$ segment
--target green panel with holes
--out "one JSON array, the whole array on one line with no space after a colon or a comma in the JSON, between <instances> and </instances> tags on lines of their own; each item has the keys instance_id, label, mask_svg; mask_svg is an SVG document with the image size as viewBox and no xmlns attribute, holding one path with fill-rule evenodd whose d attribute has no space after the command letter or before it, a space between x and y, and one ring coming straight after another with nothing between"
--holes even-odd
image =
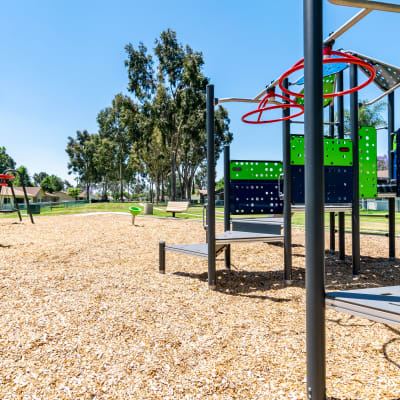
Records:
<instances>
[{"instance_id":1,"label":"green panel with holes","mask_svg":"<svg viewBox=\"0 0 400 400\"><path fill-rule=\"evenodd\" d=\"M377 136L376 129L372 127L362 127L359 131L359 165L360 177L359 181L360 185L360 198L373 198L377 196Z\"/></svg>"},{"instance_id":2,"label":"green panel with holes","mask_svg":"<svg viewBox=\"0 0 400 400\"><path fill-rule=\"evenodd\" d=\"M230 180L277 180L283 172L283 166L282 162L278 161L256 161L232 160L230 163Z\"/></svg>"},{"instance_id":3,"label":"green panel with holes","mask_svg":"<svg viewBox=\"0 0 400 400\"><path fill-rule=\"evenodd\" d=\"M323 78L323 88L324 94L326 94L333 93L335 89L336 78L336 74L332 74L327 76ZM332 99L333 98L324 98L323 101L323 107L327 106L331 103ZM296 102L301 105L304 105L304 98L302 98L298 97L297 99L296 97ZM304 88L300 93L303 94L304 92Z\"/></svg>"},{"instance_id":4,"label":"green panel with holes","mask_svg":"<svg viewBox=\"0 0 400 400\"><path fill-rule=\"evenodd\" d=\"M351 139L334 139L324 138L324 165L329 166L352 166L352 154L353 148ZM304 136L297 136L291 135L291 165L304 165Z\"/></svg>"}]
</instances>

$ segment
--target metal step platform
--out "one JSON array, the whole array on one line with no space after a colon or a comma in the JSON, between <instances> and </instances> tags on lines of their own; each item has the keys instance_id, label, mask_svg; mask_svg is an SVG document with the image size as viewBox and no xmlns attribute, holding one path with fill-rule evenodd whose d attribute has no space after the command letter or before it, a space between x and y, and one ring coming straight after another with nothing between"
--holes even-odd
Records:
<instances>
[{"instance_id":1,"label":"metal step platform","mask_svg":"<svg viewBox=\"0 0 400 400\"><path fill-rule=\"evenodd\" d=\"M324 209L325 212L341 212L352 211L352 204L350 203L335 203L331 204L325 204ZM291 207L291 211L294 212L304 212L305 210L305 205L303 204L299 204L297 205L292 205Z\"/></svg>"},{"instance_id":2,"label":"metal step platform","mask_svg":"<svg viewBox=\"0 0 400 400\"><path fill-rule=\"evenodd\" d=\"M171 245L166 245L165 248L166 251L170 251L199 257L204 258L208 258L208 243L202 244L193 244ZM225 249L225 245L216 244L216 256L221 253Z\"/></svg>"},{"instance_id":3,"label":"metal step platform","mask_svg":"<svg viewBox=\"0 0 400 400\"><path fill-rule=\"evenodd\" d=\"M391 325L400 326L400 286L390 286L386 287L361 289L326 293L326 298L325 302L326 306L342 312L366 318L375 321Z\"/></svg>"},{"instance_id":4,"label":"metal step platform","mask_svg":"<svg viewBox=\"0 0 400 400\"><path fill-rule=\"evenodd\" d=\"M239 231L226 231L216 237L216 244L232 244L237 243L260 242L272 242L283 241L284 239L283 235L270 234L266 233L245 232Z\"/></svg>"},{"instance_id":5,"label":"metal step platform","mask_svg":"<svg viewBox=\"0 0 400 400\"><path fill-rule=\"evenodd\" d=\"M273 234L280 235L283 225L283 218L277 217L268 217L264 218L235 218L231 220L232 224L232 231L243 231L248 232Z\"/></svg>"}]
</instances>

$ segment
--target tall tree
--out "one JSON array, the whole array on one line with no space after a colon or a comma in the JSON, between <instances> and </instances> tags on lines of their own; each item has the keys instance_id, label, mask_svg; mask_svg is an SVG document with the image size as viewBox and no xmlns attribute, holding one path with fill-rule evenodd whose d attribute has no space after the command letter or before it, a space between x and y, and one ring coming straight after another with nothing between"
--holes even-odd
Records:
<instances>
[{"instance_id":1,"label":"tall tree","mask_svg":"<svg viewBox=\"0 0 400 400\"><path fill-rule=\"evenodd\" d=\"M140 42L137 50L129 43L125 48L129 58L125 62L128 72L129 81L128 90L135 94L136 98L144 104L151 102L152 110L152 118L160 130L171 165L171 198L174 199L176 195L176 183L175 174L177 168L183 193L180 195L190 197L191 184L196 170L204 158L205 120L205 91L208 80L204 77L202 70L204 63L202 53L193 51L188 45L184 46L178 42L175 32L169 29L161 33L160 38L155 41L154 52L158 61L157 70L155 70L152 56L147 54L147 48ZM226 129L221 138L222 142L231 141L231 135ZM221 126L226 126L225 122L230 122L221 110L219 116L225 119Z\"/></svg>"},{"instance_id":2,"label":"tall tree","mask_svg":"<svg viewBox=\"0 0 400 400\"><path fill-rule=\"evenodd\" d=\"M12 157L7 154L6 149L5 147L0 147L0 174L7 169L14 169L16 164Z\"/></svg>"},{"instance_id":3,"label":"tall tree","mask_svg":"<svg viewBox=\"0 0 400 400\"><path fill-rule=\"evenodd\" d=\"M16 169L20 172L20 174L16 174L15 178L13 181L13 186L17 187L21 187L22 186L22 182L24 183L25 187L30 187L34 186L29 175L27 167L26 167L22 165Z\"/></svg>"},{"instance_id":4,"label":"tall tree","mask_svg":"<svg viewBox=\"0 0 400 400\"><path fill-rule=\"evenodd\" d=\"M40 185L44 178L45 178L50 175L45 172L40 172L38 173L34 173L33 176L33 181L36 186L40 186Z\"/></svg>"},{"instance_id":5,"label":"tall tree","mask_svg":"<svg viewBox=\"0 0 400 400\"><path fill-rule=\"evenodd\" d=\"M86 129L82 131L77 131L76 138L68 137L68 142L66 151L69 156L70 160L68 164L69 173L76 173L81 181L86 187L86 196L88 201L89 199L90 184L96 179L96 172L94 160L95 147L91 136Z\"/></svg>"},{"instance_id":6,"label":"tall tree","mask_svg":"<svg viewBox=\"0 0 400 400\"><path fill-rule=\"evenodd\" d=\"M376 103L371 106L362 106L369 101L367 100L362 100L360 103L361 107L359 107L358 114L359 125L362 126L377 127L383 125L388 122L383 118L382 113L386 106L386 102L380 102ZM344 110L344 128L345 132L350 132L350 113L348 110Z\"/></svg>"},{"instance_id":7,"label":"tall tree","mask_svg":"<svg viewBox=\"0 0 400 400\"><path fill-rule=\"evenodd\" d=\"M41 188L46 192L51 193L53 193L59 191L63 189L63 180L59 177L55 175L47 175L40 183Z\"/></svg>"},{"instance_id":8,"label":"tall tree","mask_svg":"<svg viewBox=\"0 0 400 400\"><path fill-rule=\"evenodd\" d=\"M134 141L139 137L138 122L138 107L129 97L118 93L112 101L112 106L104 109L98 115L97 119L99 126L99 131L100 137L107 138L111 140L115 144L117 156L117 162L119 167L120 195L120 199L123 200L123 184L124 168L131 148Z\"/></svg>"}]
</instances>

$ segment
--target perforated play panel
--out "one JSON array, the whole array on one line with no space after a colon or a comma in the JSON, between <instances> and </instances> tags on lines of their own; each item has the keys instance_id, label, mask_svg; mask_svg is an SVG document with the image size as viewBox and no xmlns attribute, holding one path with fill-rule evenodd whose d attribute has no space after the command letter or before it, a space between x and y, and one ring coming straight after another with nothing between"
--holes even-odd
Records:
<instances>
[{"instance_id":1,"label":"perforated play panel","mask_svg":"<svg viewBox=\"0 0 400 400\"><path fill-rule=\"evenodd\" d=\"M328 94L333 93L335 89L336 80L336 76L337 75L333 74L332 75L324 76L323 81L323 92L324 94ZM324 107L328 106L331 102L333 98L324 98L323 101L323 105ZM296 97L296 102L301 105L304 105L304 98L298 97L297 99ZM304 79L302 78L295 84L304 84ZM324 65L324 69L329 66L329 65ZM303 94L304 92L304 88L300 93ZM344 64L336 64L337 65L346 65ZM331 64L331 65L335 65L335 64Z\"/></svg>"},{"instance_id":2,"label":"perforated play panel","mask_svg":"<svg viewBox=\"0 0 400 400\"><path fill-rule=\"evenodd\" d=\"M324 138L324 166L352 166L352 157L353 145L351 139L336 139ZM304 136L291 135L291 165L304 165Z\"/></svg>"},{"instance_id":3,"label":"perforated play panel","mask_svg":"<svg viewBox=\"0 0 400 400\"><path fill-rule=\"evenodd\" d=\"M258 180L233 180L230 184L230 211L232 215L249 214L279 214L283 213L283 202L279 196L279 189L278 180L266 180L262 181Z\"/></svg>"},{"instance_id":4,"label":"perforated play panel","mask_svg":"<svg viewBox=\"0 0 400 400\"><path fill-rule=\"evenodd\" d=\"M374 82L381 90L386 91L390 89L399 83L400 83L400 68L383 62L357 52L351 51L346 52L357 57L365 61L370 64L374 67L376 72L376 76ZM369 71L364 68L359 66L360 69L369 77L370 75Z\"/></svg>"},{"instance_id":5,"label":"perforated play panel","mask_svg":"<svg viewBox=\"0 0 400 400\"><path fill-rule=\"evenodd\" d=\"M377 195L377 136L376 129L372 127L362 127L359 131L359 152L360 156L359 161L359 172L360 198L375 198Z\"/></svg>"},{"instance_id":6,"label":"perforated play panel","mask_svg":"<svg viewBox=\"0 0 400 400\"><path fill-rule=\"evenodd\" d=\"M352 201L353 195L352 191L353 177L353 166L324 166L325 180L325 202L330 204L337 203L347 203ZM296 204L303 204L305 201L304 165L297 165L292 167L291 170L292 201Z\"/></svg>"},{"instance_id":7,"label":"perforated play panel","mask_svg":"<svg viewBox=\"0 0 400 400\"><path fill-rule=\"evenodd\" d=\"M260 161L232 160L230 163L230 180L278 180L280 175L283 173L283 165L281 161Z\"/></svg>"}]
</instances>

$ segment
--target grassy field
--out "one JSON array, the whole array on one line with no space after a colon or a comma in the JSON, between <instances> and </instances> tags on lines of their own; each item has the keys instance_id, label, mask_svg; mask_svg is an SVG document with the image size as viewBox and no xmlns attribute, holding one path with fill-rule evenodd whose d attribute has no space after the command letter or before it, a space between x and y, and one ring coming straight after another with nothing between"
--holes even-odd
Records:
<instances>
[{"instance_id":1,"label":"grassy field","mask_svg":"<svg viewBox=\"0 0 400 400\"><path fill-rule=\"evenodd\" d=\"M48 215L57 215L74 214L96 212L128 212L129 206L136 206L143 209L143 205L137 202L127 202L123 203L103 203L81 204L71 207L58 206L48 207L41 210L41 216ZM362 232L373 232L384 233L388 231L388 219L383 216L388 213L384 211L368 211L369 215L382 215L382 218L364 216L366 217L361 217L360 225ZM190 206L186 213L177 213L176 217L182 219L202 219L203 209L202 205ZM165 212L166 204L154 204L154 211L153 215L159 217L169 217L173 214ZM295 227L304 227L305 221L305 213L295 213L292 218L292 222ZM216 217L217 221L223 221L223 207L216 207ZM351 231L351 217L348 212L345 218L346 224L346 231ZM400 235L400 213L396 213L396 234ZM0 215L0 218L17 218L17 213ZM329 225L329 214L325 213L325 225L327 229ZM361 214L367 214L367 211L361 210ZM250 217L261 217L261 215L253 215ZM234 218L241 218L244 216L234 216ZM26 212L23 210L23 216L26 216ZM338 219L336 216L336 226L338 223ZM34 215L35 219L40 215Z\"/></svg>"}]
</instances>

